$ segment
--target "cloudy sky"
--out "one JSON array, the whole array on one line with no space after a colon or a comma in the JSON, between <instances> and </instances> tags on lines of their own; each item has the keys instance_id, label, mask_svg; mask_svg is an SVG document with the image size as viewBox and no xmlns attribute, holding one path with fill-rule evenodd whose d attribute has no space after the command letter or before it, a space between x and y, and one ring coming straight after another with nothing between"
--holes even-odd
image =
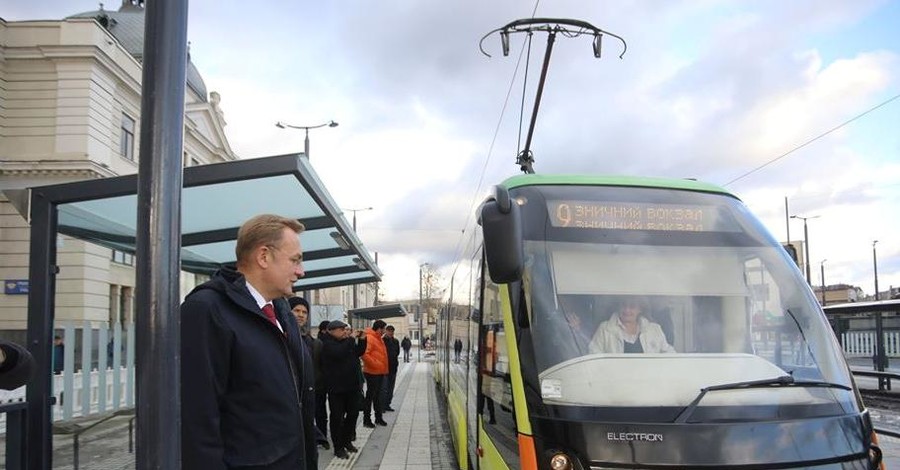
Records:
<instances>
[{"instance_id":1,"label":"cloudy sky","mask_svg":"<svg viewBox=\"0 0 900 470\"><path fill-rule=\"evenodd\" d=\"M525 122L529 117L547 36L535 34L529 61L523 54L525 35L512 36L510 57L501 57L498 36L485 41L491 59L478 52L482 35L513 20L533 16L581 19L625 38L629 49L620 60L621 44L606 36L602 60L593 57L589 38L557 38L532 147L538 173L597 173L696 178L727 187L744 200L778 239L785 239L785 196L792 214L817 218L808 220L814 283L818 284L820 262L825 259L826 282L859 285L868 295L874 291L872 241L877 239L879 287L900 286L900 5L900 1L572 1L386 0L230 2L191 0L189 26L190 52L210 91L220 92L231 146L243 159L303 150L303 131L276 129L275 121L307 126L334 119L341 126L310 131L311 160L339 205L347 209L374 207L357 214L359 233L370 250L379 252L387 299L417 296L417 266L427 261L449 271L460 239L472 233L474 207L494 184L519 172L514 164L526 63ZM77 0L17 0L3 5L5 19L56 19L97 8L96 2ZM791 221L791 238L802 239L803 223Z\"/></svg>"}]
</instances>

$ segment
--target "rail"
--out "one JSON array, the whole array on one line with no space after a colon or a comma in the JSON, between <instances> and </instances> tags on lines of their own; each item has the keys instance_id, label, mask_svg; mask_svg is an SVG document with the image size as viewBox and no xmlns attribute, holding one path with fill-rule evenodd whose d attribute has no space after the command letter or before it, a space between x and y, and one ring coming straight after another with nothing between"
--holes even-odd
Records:
<instances>
[{"instance_id":1,"label":"rail","mask_svg":"<svg viewBox=\"0 0 900 470\"><path fill-rule=\"evenodd\" d=\"M878 379L878 386L879 390L891 390L891 380L900 380L900 374L889 372L861 369L851 369L852 375L867 377L873 377Z\"/></svg>"},{"instance_id":2,"label":"rail","mask_svg":"<svg viewBox=\"0 0 900 470\"><path fill-rule=\"evenodd\" d=\"M874 428L875 433L880 436L887 436L896 438L900 438L900 432L892 431L884 429L876 428Z\"/></svg>"}]
</instances>

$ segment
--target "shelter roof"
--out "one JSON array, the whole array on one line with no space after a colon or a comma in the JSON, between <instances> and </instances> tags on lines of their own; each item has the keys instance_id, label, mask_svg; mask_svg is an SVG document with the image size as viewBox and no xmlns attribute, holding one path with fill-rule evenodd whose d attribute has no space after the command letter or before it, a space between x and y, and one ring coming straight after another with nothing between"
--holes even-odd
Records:
<instances>
[{"instance_id":1,"label":"shelter roof","mask_svg":"<svg viewBox=\"0 0 900 470\"><path fill-rule=\"evenodd\" d=\"M348 310L348 317L352 319L357 318L373 321L379 319L397 317L403 317L407 315L407 313L402 304L396 303L385 304L362 308L352 309Z\"/></svg>"},{"instance_id":2,"label":"shelter roof","mask_svg":"<svg viewBox=\"0 0 900 470\"><path fill-rule=\"evenodd\" d=\"M271 213L297 219L307 227L300 237L304 255L305 276L294 284L295 291L379 281L382 273L318 177L307 159L299 154L285 155L189 167L184 169L181 222L181 253L182 269L194 273L210 274L224 265L234 265L237 232L243 222L256 214ZM137 175L123 176L32 188L31 191L58 205L58 232L113 249L131 253L135 253L137 222Z\"/></svg>"}]
</instances>

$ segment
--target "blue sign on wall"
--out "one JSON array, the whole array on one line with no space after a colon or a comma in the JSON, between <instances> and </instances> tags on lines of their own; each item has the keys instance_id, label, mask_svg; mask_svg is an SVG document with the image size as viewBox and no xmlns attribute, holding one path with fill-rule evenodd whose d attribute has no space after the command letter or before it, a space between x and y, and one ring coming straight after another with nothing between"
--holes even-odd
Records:
<instances>
[{"instance_id":1,"label":"blue sign on wall","mask_svg":"<svg viewBox=\"0 0 900 470\"><path fill-rule=\"evenodd\" d=\"M22 280L4 280L4 293L8 295L27 295L29 291L29 280L26 279Z\"/></svg>"}]
</instances>

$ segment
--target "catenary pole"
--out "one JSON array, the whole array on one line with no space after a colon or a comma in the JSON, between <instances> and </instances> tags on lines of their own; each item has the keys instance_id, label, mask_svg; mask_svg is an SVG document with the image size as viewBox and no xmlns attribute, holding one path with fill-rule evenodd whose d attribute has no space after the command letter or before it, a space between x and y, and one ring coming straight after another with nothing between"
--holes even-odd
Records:
<instances>
[{"instance_id":1,"label":"catenary pole","mask_svg":"<svg viewBox=\"0 0 900 470\"><path fill-rule=\"evenodd\" d=\"M188 0L172 0L168 1L150 1L146 3L142 87L142 110L138 181L135 311L137 388L136 393L137 414L136 469L177 469L181 467L180 321L178 316L180 295L181 210L185 80L186 75Z\"/></svg>"}]
</instances>

